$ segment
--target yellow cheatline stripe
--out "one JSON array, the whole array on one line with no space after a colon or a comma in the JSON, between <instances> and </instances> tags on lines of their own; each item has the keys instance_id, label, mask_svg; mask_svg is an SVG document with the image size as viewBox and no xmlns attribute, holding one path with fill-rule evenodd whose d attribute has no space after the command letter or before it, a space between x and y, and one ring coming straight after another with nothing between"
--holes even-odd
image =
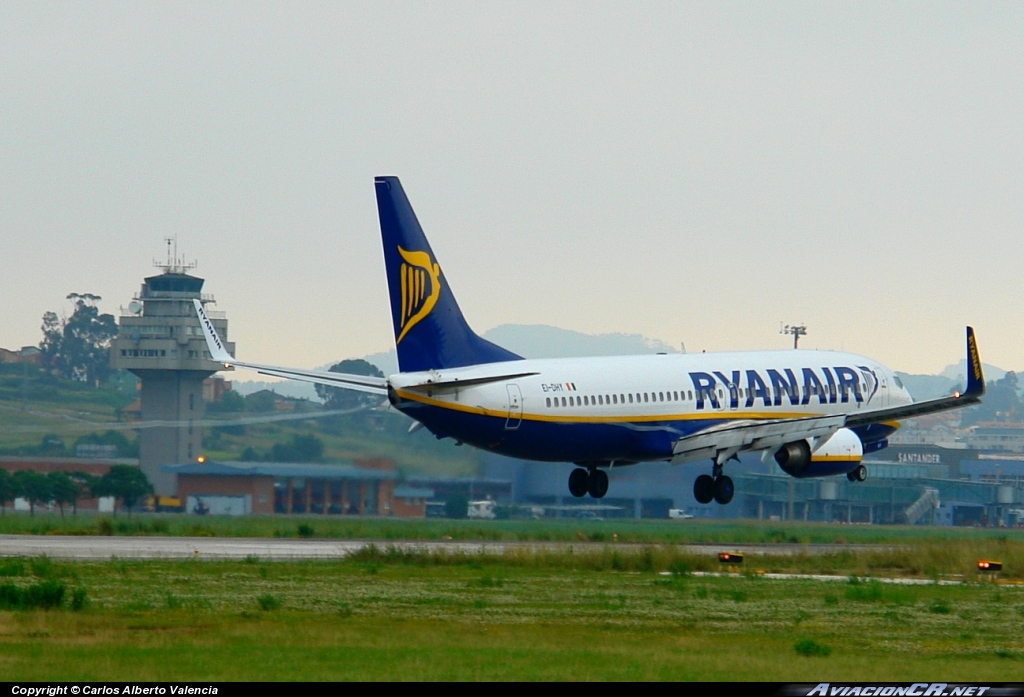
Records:
<instances>
[{"instance_id":1,"label":"yellow cheatline stripe","mask_svg":"<svg viewBox=\"0 0 1024 697\"><path fill-rule=\"evenodd\" d=\"M633 423L667 421L718 420L747 420L792 418L822 416L822 414L788 413L764 413L714 412L658 415L633 415L588 416L555 414L536 414L523 412L522 419L531 421L561 423ZM504 410L496 410L435 399L419 393L396 389L396 393L404 399L455 411L508 419L509 413Z\"/></svg>"},{"instance_id":2,"label":"yellow cheatline stripe","mask_svg":"<svg viewBox=\"0 0 1024 697\"><path fill-rule=\"evenodd\" d=\"M814 462L860 462L863 458L860 456L846 456L842 455L828 456L818 456L812 455L811 460Z\"/></svg>"}]
</instances>

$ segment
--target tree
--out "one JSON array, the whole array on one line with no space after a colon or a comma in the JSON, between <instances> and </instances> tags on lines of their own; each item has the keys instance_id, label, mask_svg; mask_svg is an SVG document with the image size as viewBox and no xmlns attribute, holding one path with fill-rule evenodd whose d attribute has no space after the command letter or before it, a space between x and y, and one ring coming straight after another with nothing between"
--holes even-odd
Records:
<instances>
[{"instance_id":1,"label":"tree","mask_svg":"<svg viewBox=\"0 0 1024 697\"><path fill-rule=\"evenodd\" d=\"M62 439L57 434L46 434L41 438L38 450L38 455L65 455L67 449Z\"/></svg>"},{"instance_id":2,"label":"tree","mask_svg":"<svg viewBox=\"0 0 1024 697\"><path fill-rule=\"evenodd\" d=\"M469 501L464 495L456 493L449 496L445 502L445 513L446 517L456 519L465 519L468 515Z\"/></svg>"},{"instance_id":3,"label":"tree","mask_svg":"<svg viewBox=\"0 0 1024 697\"><path fill-rule=\"evenodd\" d=\"M80 493L78 486L66 472L58 471L53 471L46 476L49 481L50 497L58 506L60 510L62 519L64 518L64 505L67 504L74 506Z\"/></svg>"},{"instance_id":4,"label":"tree","mask_svg":"<svg viewBox=\"0 0 1024 697\"><path fill-rule=\"evenodd\" d=\"M62 318L53 312L46 312L43 316L41 349L44 365L63 377L95 384L104 381L110 375L109 358L109 349L117 333L117 323L111 314L100 314L96 304L102 297L91 294L71 293L66 297L73 302L74 309L70 317Z\"/></svg>"},{"instance_id":5,"label":"tree","mask_svg":"<svg viewBox=\"0 0 1024 697\"><path fill-rule=\"evenodd\" d=\"M261 390L244 397L245 411L262 413L274 411L277 395L273 392L269 390Z\"/></svg>"},{"instance_id":6,"label":"tree","mask_svg":"<svg viewBox=\"0 0 1024 697\"><path fill-rule=\"evenodd\" d=\"M0 469L0 509L5 515L6 509L6 503L13 500L16 496L15 491L15 486L10 473L4 469Z\"/></svg>"},{"instance_id":7,"label":"tree","mask_svg":"<svg viewBox=\"0 0 1024 697\"><path fill-rule=\"evenodd\" d=\"M329 409L354 410L376 406L382 400L379 396L367 393L316 384L315 388L318 395ZM330 372L379 377L385 376L376 366L362 359L346 359L330 367Z\"/></svg>"},{"instance_id":8,"label":"tree","mask_svg":"<svg viewBox=\"0 0 1024 697\"><path fill-rule=\"evenodd\" d=\"M220 399L216 401L208 403L206 406L207 413L212 414L239 413L243 412L247 406L244 397L231 389L223 393Z\"/></svg>"},{"instance_id":9,"label":"tree","mask_svg":"<svg viewBox=\"0 0 1024 697\"><path fill-rule=\"evenodd\" d=\"M34 515L34 509L37 504L45 504L51 499L50 482L47 476L32 470L20 470L15 472L12 478L14 484L15 496L24 498L28 501L30 508L30 515Z\"/></svg>"},{"instance_id":10,"label":"tree","mask_svg":"<svg viewBox=\"0 0 1024 697\"><path fill-rule=\"evenodd\" d=\"M72 502L73 510L73 515L77 515L77 500L87 494L91 495L99 480L96 476L86 472L77 471L69 475L77 490L77 494Z\"/></svg>"},{"instance_id":11,"label":"tree","mask_svg":"<svg viewBox=\"0 0 1024 697\"><path fill-rule=\"evenodd\" d=\"M74 444L74 450L77 451L79 445L95 445L114 446L117 450L117 457L138 457L139 449L138 441L129 439L123 432L111 430L101 433L93 433L84 435L78 438Z\"/></svg>"},{"instance_id":12,"label":"tree","mask_svg":"<svg viewBox=\"0 0 1024 697\"><path fill-rule=\"evenodd\" d=\"M131 509L140 499L153 493L153 488L144 472L137 467L129 465L113 465L108 472L101 477L93 488L92 492L94 496L111 496L121 500L123 507L127 508L130 516Z\"/></svg>"},{"instance_id":13,"label":"tree","mask_svg":"<svg viewBox=\"0 0 1024 697\"><path fill-rule=\"evenodd\" d=\"M290 443L280 444L273 444L271 451L271 461L278 462L313 462L318 460L322 457L324 450L324 442L311 433L306 435L293 435Z\"/></svg>"}]
</instances>

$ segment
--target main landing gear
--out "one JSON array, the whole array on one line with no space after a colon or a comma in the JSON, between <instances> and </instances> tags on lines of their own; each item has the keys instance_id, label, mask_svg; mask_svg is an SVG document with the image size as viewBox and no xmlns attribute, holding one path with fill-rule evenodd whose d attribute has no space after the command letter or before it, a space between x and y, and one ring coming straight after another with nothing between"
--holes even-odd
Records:
<instances>
[{"instance_id":1,"label":"main landing gear","mask_svg":"<svg viewBox=\"0 0 1024 697\"><path fill-rule=\"evenodd\" d=\"M608 491L609 482L607 473L602 470L595 468L586 469L578 468L572 471L569 477L568 484L570 493L575 497L580 498L588 494L595 499L603 498Z\"/></svg>"},{"instance_id":2,"label":"main landing gear","mask_svg":"<svg viewBox=\"0 0 1024 697\"><path fill-rule=\"evenodd\" d=\"M852 482L864 482L867 478L867 471L864 465L859 465L857 468L847 473L848 480Z\"/></svg>"},{"instance_id":3,"label":"main landing gear","mask_svg":"<svg viewBox=\"0 0 1024 697\"><path fill-rule=\"evenodd\" d=\"M732 479L722 473L722 465L715 463L712 475L699 475L694 484L694 496L698 503L705 504L709 503L713 500L720 504L728 504L734 497L734 485Z\"/></svg>"}]
</instances>

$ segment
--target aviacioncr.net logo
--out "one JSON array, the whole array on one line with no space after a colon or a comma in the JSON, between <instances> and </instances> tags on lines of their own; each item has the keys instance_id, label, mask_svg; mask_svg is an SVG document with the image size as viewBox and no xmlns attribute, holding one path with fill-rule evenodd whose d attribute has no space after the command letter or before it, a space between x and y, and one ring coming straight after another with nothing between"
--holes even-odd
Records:
<instances>
[{"instance_id":1,"label":"aviacioncr.net logo","mask_svg":"<svg viewBox=\"0 0 1024 697\"><path fill-rule=\"evenodd\" d=\"M401 342L410 329L431 313L438 299L441 290L439 265L435 263L427 252L419 251L410 252L398 246L398 251L404 262L400 268L400 294L401 298L400 319L400 332L395 343Z\"/></svg>"}]
</instances>

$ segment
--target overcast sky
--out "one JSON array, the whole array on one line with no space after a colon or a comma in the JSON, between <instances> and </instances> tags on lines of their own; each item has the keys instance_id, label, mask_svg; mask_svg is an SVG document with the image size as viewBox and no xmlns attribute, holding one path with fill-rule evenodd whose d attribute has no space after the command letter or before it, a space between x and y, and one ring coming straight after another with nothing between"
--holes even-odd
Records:
<instances>
[{"instance_id":1,"label":"overcast sky","mask_svg":"<svg viewBox=\"0 0 1024 697\"><path fill-rule=\"evenodd\" d=\"M106 313L127 305L172 235L227 314L240 358L308 367L383 350L393 343L372 183L375 175L399 175L468 320L479 332L506 323L549 324L589 333L636 332L696 351L787 347L779 323L807 323L806 347L853 350L907 372L936 372L964 354L963 325L975 324L985 362L1023 370L1024 302L1024 3L667 3L552 2L0 3L0 292L5 298L0 347L38 344L42 313L67 308L71 291L99 294Z\"/></svg>"}]
</instances>

